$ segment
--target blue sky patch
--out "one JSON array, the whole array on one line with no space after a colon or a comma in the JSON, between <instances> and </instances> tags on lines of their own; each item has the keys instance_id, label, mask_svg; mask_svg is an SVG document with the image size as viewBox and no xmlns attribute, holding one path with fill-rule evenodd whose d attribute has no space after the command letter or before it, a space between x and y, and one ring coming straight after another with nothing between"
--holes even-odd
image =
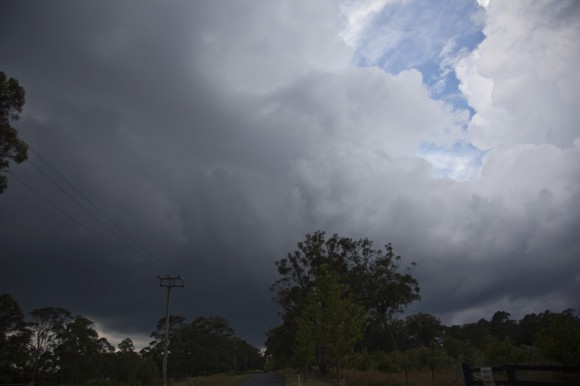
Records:
<instances>
[{"instance_id":1,"label":"blue sky patch","mask_svg":"<svg viewBox=\"0 0 580 386\"><path fill-rule=\"evenodd\" d=\"M450 147L445 147L437 145L433 143L423 143L417 155L429 161L433 167L433 175L440 177L448 177L460 181L468 180L481 168L483 157L487 152L482 150L467 142L457 142Z\"/></svg>"},{"instance_id":2,"label":"blue sky patch","mask_svg":"<svg viewBox=\"0 0 580 386\"><path fill-rule=\"evenodd\" d=\"M443 100L457 108L464 109L468 108L467 103L458 90L459 83L453 69L454 60L473 50L483 39L481 16L482 10L475 1L455 0L447 0L436 2L421 0L409 2L400 2L388 5L368 24L359 37L352 61L352 65L362 67L377 66L394 75L409 68L415 68L422 73L425 84L430 88L434 98Z\"/></svg>"}]
</instances>

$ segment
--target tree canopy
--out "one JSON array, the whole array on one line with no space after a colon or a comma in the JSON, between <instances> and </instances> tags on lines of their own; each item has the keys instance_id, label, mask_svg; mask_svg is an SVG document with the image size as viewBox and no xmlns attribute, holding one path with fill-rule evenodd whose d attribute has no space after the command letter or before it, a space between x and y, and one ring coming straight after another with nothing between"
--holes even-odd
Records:
<instances>
[{"instance_id":1,"label":"tree canopy","mask_svg":"<svg viewBox=\"0 0 580 386\"><path fill-rule=\"evenodd\" d=\"M9 167L10 161L21 163L27 159L28 145L20 139L16 130L10 123L19 119L22 108L25 102L25 92L16 79L12 78L8 78L4 72L0 71L0 172L4 171ZM6 176L0 173L0 193L4 192L7 187L7 180Z\"/></svg>"},{"instance_id":2,"label":"tree canopy","mask_svg":"<svg viewBox=\"0 0 580 386\"><path fill-rule=\"evenodd\" d=\"M336 275L323 266L312 290L306 298L303 309L298 319L297 335L294 343L295 358L299 358L301 366L306 366L309 359L313 359L313 354L317 353L319 366L323 371L328 359L334 367L337 385L340 384L340 370L342 358L351 352L362 336L365 322L363 308L353 302L350 296L340 284Z\"/></svg>"},{"instance_id":3,"label":"tree canopy","mask_svg":"<svg viewBox=\"0 0 580 386\"><path fill-rule=\"evenodd\" d=\"M392 347L397 345L391 331L390 324L394 316L412 302L420 299L418 282L410 273L413 262L405 270L401 272L401 257L395 254L391 244L386 244L384 250L373 248L373 242L366 238L356 240L335 234L328 238L322 230L306 235L304 240L297 243L298 249L275 263L281 277L270 287L273 298L282 308L282 325L270 331L267 342L269 353L279 362L289 361L293 356L287 349L293 345L285 340L293 341L300 331L298 321L308 303L308 299L320 283L321 278L330 273L342 289L342 296L351 299L353 303L362 310L368 341L377 341L376 336L371 336L373 332L379 331L381 337L387 337L378 345ZM321 370L326 370L326 364L320 361Z\"/></svg>"},{"instance_id":4,"label":"tree canopy","mask_svg":"<svg viewBox=\"0 0 580 386\"><path fill-rule=\"evenodd\" d=\"M471 323L446 326L436 316L425 313L401 316L406 306L412 302L420 299L418 282L412 275L413 262L403 267L401 257L395 254L392 244L387 244L383 250L374 249L369 239L354 240L336 235L329 237L322 231L306 235L305 239L297 244L297 249L275 263L281 277L270 287L273 298L281 307L281 324L267 332L266 353L269 368L297 367L303 372L308 368L316 368L322 373L335 369L339 381L341 366L347 365L359 370L373 369L383 372L395 372L429 368L434 382L436 368L456 369L459 363L468 363L484 367L509 364L552 364L577 365L580 361L580 319L573 310L525 315L520 321L512 319L510 313L502 310L495 312L489 320L484 319ZM357 333L357 320L362 324L361 334Z\"/></svg>"},{"instance_id":5,"label":"tree canopy","mask_svg":"<svg viewBox=\"0 0 580 386\"><path fill-rule=\"evenodd\" d=\"M0 384L25 384L44 385L67 384L88 384L119 385L152 385L157 383L162 360L165 318L161 318L156 329L151 335L153 339L149 346L136 353L132 339L122 339L116 350L104 337L100 337L92 320L80 315L73 316L68 310L58 307L47 307L33 310L26 317L19 305L9 294L0 294ZM170 315L169 373L172 378L258 370L265 368L261 351L237 336L227 320L222 317L199 317L188 323L185 317Z\"/></svg>"}]
</instances>

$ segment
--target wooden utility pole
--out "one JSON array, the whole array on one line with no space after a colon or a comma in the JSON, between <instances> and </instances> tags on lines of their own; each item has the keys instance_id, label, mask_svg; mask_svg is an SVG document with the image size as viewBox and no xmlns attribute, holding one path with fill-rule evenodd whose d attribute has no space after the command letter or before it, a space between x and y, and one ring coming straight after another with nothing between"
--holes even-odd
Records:
<instances>
[{"instance_id":1,"label":"wooden utility pole","mask_svg":"<svg viewBox=\"0 0 580 386\"><path fill-rule=\"evenodd\" d=\"M160 281L160 287L167 287L166 310L165 337L164 347L163 366L162 373L163 371L163 386L167 386L167 363L168 355L169 333L170 302L170 294L171 288L176 287L183 287L183 280L181 276L163 276L157 276Z\"/></svg>"}]
</instances>

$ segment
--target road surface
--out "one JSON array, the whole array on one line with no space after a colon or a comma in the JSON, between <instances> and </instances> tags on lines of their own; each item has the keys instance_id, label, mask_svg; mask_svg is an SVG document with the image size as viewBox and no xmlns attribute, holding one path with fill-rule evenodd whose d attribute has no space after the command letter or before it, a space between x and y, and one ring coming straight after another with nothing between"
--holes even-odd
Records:
<instances>
[{"instance_id":1,"label":"road surface","mask_svg":"<svg viewBox=\"0 0 580 386\"><path fill-rule=\"evenodd\" d=\"M252 376L245 381L236 386L286 386L286 382L284 378L280 375L275 373L262 373L260 374L256 374Z\"/></svg>"}]
</instances>

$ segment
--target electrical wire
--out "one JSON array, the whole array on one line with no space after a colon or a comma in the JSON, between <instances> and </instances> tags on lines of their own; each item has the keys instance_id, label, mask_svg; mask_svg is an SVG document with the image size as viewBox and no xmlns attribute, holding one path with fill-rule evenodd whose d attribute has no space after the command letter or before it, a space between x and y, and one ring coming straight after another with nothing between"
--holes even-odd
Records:
<instances>
[{"instance_id":1,"label":"electrical wire","mask_svg":"<svg viewBox=\"0 0 580 386\"><path fill-rule=\"evenodd\" d=\"M29 159L26 161L42 175L58 188L62 192L80 207L85 212L95 219L99 224L122 242L128 247L133 250L132 251L146 260L152 259L157 264L157 259L153 256L143 256L142 251L135 247L135 245L130 243L122 237L92 212L81 202L73 196L57 182ZM93 207L108 218L111 223L113 221L99 209L84 195L66 179L55 168L50 165L51 169L60 176L78 193L84 198L91 203ZM118 229L122 229L120 227L113 223ZM43 162L48 163L43 158ZM131 240L135 243L137 241ZM37 152L34 153L38 156Z\"/></svg>"},{"instance_id":2,"label":"electrical wire","mask_svg":"<svg viewBox=\"0 0 580 386\"><path fill-rule=\"evenodd\" d=\"M39 191L25 182L14 173L6 170L2 172L8 173L11 176L23 186L54 208L71 221L83 229L104 245L124 255L130 257L122 249L107 241L90 228L74 217ZM72 196L53 179L38 167L28 160L31 165L42 175L50 181L73 201L94 218L106 229L125 244L131 248L133 253L139 257L137 260L134 256L130 256L131 259L142 262L144 261L152 265L159 271L163 270L162 266L156 258L152 259L146 256L116 233L91 212L81 203ZM53 171L67 181L66 182L83 196L77 188L60 173L54 167L50 166ZM40 157L38 153L34 151L33 152ZM43 162L49 163L43 159Z\"/></svg>"},{"instance_id":3,"label":"electrical wire","mask_svg":"<svg viewBox=\"0 0 580 386\"><path fill-rule=\"evenodd\" d=\"M92 230L76 219L41 193L26 183L22 180L15 174L10 171L4 171L9 174L21 184L26 188L35 194L46 202L70 220L85 230L92 235L98 240L106 244L107 242Z\"/></svg>"},{"instance_id":4,"label":"electrical wire","mask_svg":"<svg viewBox=\"0 0 580 386\"><path fill-rule=\"evenodd\" d=\"M45 164L57 175L65 182L80 196L93 208L99 213L111 224L140 249L142 253L146 254L151 258L155 260L160 260L152 254L136 240L132 236L116 223L113 219L102 210L91 200L84 194L68 179L53 166L32 147L29 144L29 149ZM59 187L61 190L63 189Z\"/></svg>"}]
</instances>

